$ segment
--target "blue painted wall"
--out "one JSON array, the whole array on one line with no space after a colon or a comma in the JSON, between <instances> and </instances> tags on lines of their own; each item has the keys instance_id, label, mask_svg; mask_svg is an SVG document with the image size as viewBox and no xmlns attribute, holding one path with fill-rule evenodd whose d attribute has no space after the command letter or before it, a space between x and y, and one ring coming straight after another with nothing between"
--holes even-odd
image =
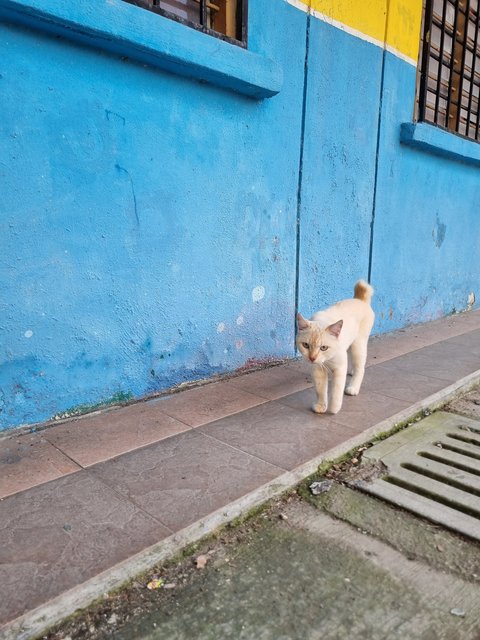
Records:
<instances>
[{"instance_id":1,"label":"blue painted wall","mask_svg":"<svg viewBox=\"0 0 480 640\"><path fill-rule=\"evenodd\" d=\"M416 68L386 52L381 135L378 173L372 268L372 278L377 290L376 306L377 312L376 330L381 332L434 319L467 308L469 294L473 292L478 300L480 296L480 167L428 153L400 144L400 124L412 120L415 92Z\"/></svg>"},{"instance_id":2,"label":"blue painted wall","mask_svg":"<svg viewBox=\"0 0 480 640\"><path fill-rule=\"evenodd\" d=\"M308 316L337 300L353 296L353 283L368 276L369 248L375 177L376 141L379 114L382 50L377 46L348 34L318 19L312 19L310 28L308 73L305 112L305 133L300 211L300 230L299 309Z\"/></svg>"},{"instance_id":3,"label":"blue painted wall","mask_svg":"<svg viewBox=\"0 0 480 640\"><path fill-rule=\"evenodd\" d=\"M376 292L373 303L376 312L375 333L381 333L464 310L471 304L471 293L478 301L480 276L480 173L477 143L471 154L470 164L453 159L446 149L446 157L401 144L401 124L413 121L416 80L416 67L375 45L312 18L311 22L305 117L305 133L300 211L299 309L308 315L336 300L352 295L352 283L371 272L371 280ZM448 133L453 148L460 138Z\"/></svg>"},{"instance_id":4,"label":"blue painted wall","mask_svg":"<svg viewBox=\"0 0 480 640\"><path fill-rule=\"evenodd\" d=\"M90 46L4 17L0 25L1 158L0 273L0 429L46 420L58 413L128 397L139 398L183 382L234 370L248 363L293 356L295 297L306 315L351 293L353 281L368 274L371 253L372 282L376 289L377 333L465 308L468 292L475 291L480 273L478 237L478 169L400 145L400 124L412 120L416 69L390 54L386 54L382 96L382 49L313 18L280 0L249 0L249 51L274 61L283 69L283 84L277 96L262 100L189 79L97 47L94 38ZM195 51L199 34L182 26L187 44ZM133 17L141 9L119 2Z\"/></svg>"},{"instance_id":5,"label":"blue painted wall","mask_svg":"<svg viewBox=\"0 0 480 640\"><path fill-rule=\"evenodd\" d=\"M1 26L2 140L7 142L3 153L0 245L1 293L1 428L40 421L73 407L103 402L122 394L137 397L189 380L232 370L250 361L293 356L296 211L306 15L281 2L273 14L264 0L250 2L250 22L263 28L250 30L250 48L278 60L284 68L284 86L278 96L263 102L154 69L54 36L6 22ZM143 11L122 2L128 11Z\"/></svg>"}]
</instances>

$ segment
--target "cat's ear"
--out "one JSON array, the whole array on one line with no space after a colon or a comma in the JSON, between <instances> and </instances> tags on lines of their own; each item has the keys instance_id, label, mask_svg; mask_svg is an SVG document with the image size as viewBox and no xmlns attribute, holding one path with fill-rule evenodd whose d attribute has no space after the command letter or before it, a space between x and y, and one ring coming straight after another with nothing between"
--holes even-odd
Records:
<instances>
[{"instance_id":1,"label":"cat's ear","mask_svg":"<svg viewBox=\"0 0 480 640\"><path fill-rule=\"evenodd\" d=\"M297 313L297 322L298 328L299 330L303 330L308 328L310 324L300 313Z\"/></svg>"},{"instance_id":2,"label":"cat's ear","mask_svg":"<svg viewBox=\"0 0 480 640\"><path fill-rule=\"evenodd\" d=\"M341 330L343 326L343 320L340 320L335 323L327 327L327 331L332 335L337 338L339 337Z\"/></svg>"}]
</instances>

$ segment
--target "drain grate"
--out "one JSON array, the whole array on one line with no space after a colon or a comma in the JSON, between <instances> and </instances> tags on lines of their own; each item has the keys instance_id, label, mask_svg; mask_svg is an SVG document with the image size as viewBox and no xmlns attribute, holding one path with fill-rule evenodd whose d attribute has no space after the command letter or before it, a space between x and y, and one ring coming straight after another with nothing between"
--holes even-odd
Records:
<instances>
[{"instance_id":1,"label":"drain grate","mask_svg":"<svg viewBox=\"0 0 480 640\"><path fill-rule=\"evenodd\" d=\"M354 486L470 537L480 540L480 422L455 414L438 412L364 452L363 460L367 463L382 462L387 468L387 474L370 482L358 480L353 482Z\"/></svg>"}]
</instances>

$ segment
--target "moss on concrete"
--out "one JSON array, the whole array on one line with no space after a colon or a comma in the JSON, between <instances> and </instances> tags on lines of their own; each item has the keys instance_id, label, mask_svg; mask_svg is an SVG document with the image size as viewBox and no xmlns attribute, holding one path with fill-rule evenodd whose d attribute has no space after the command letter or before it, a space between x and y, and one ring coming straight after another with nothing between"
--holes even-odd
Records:
<instances>
[{"instance_id":1,"label":"moss on concrete","mask_svg":"<svg viewBox=\"0 0 480 640\"><path fill-rule=\"evenodd\" d=\"M335 482L330 492L312 498L311 502L325 511L386 542L410 558L419 559L438 569L454 573L471 582L478 582L480 578L480 546L429 522L373 497Z\"/></svg>"},{"instance_id":2,"label":"moss on concrete","mask_svg":"<svg viewBox=\"0 0 480 640\"><path fill-rule=\"evenodd\" d=\"M112 406L124 404L133 399L133 394L129 392L126 393L122 392L118 392L109 398L98 403L92 404L82 404L74 406L62 412L56 414L50 419L55 421L78 416Z\"/></svg>"}]
</instances>

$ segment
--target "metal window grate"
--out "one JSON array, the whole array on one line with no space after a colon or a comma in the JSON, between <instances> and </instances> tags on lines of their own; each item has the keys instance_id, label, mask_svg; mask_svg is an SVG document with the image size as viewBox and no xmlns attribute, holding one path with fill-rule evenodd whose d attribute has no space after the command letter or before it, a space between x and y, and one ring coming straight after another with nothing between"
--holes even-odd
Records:
<instances>
[{"instance_id":1,"label":"metal window grate","mask_svg":"<svg viewBox=\"0 0 480 640\"><path fill-rule=\"evenodd\" d=\"M247 0L123 0L130 3L172 19L194 28L246 48L247 40Z\"/></svg>"},{"instance_id":2,"label":"metal window grate","mask_svg":"<svg viewBox=\"0 0 480 640\"><path fill-rule=\"evenodd\" d=\"M424 22L420 71L420 82L418 102L418 120L435 124L474 140L479 140L480 114L480 0L426 0L424 8Z\"/></svg>"}]
</instances>

